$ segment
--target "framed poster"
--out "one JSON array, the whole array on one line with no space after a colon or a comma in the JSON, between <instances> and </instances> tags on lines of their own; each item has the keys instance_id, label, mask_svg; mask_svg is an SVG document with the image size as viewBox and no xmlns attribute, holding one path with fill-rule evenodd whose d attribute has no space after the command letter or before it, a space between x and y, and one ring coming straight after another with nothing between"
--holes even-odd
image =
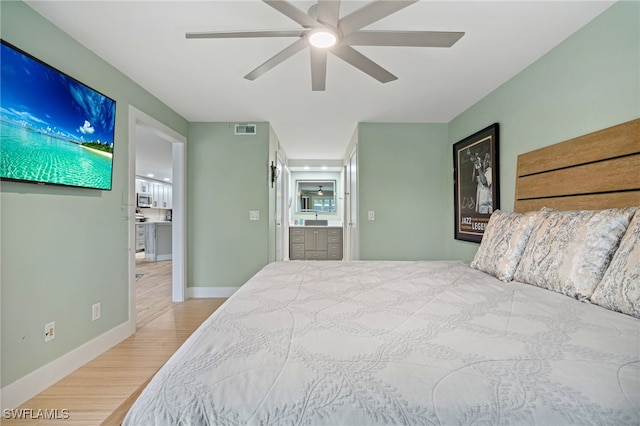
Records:
<instances>
[{"instance_id":1,"label":"framed poster","mask_svg":"<svg viewBox=\"0 0 640 426\"><path fill-rule=\"evenodd\" d=\"M489 219L493 211L499 208L498 143L499 135L499 126L497 122L471 135L453 145L454 167L454 187L455 239L476 242L480 242Z\"/></svg>"}]
</instances>

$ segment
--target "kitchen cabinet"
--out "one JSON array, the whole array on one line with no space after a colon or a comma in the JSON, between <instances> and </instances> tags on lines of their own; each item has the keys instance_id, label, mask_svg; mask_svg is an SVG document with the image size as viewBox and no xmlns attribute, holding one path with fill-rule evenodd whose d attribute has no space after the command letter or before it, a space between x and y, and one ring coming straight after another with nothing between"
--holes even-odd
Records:
<instances>
[{"instance_id":1,"label":"kitchen cabinet","mask_svg":"<svg viewBox=\"0 0 640 426\"><path fill-rule=\"evenodd\" d=\"M160 208L162 204L163 193L164 193L163 185L156 183L152 183L151 186L152 202L152 206L155 208Z\"/></svg>"},{"instance_id":2,"label":"kitchen cabinet","mask_svg":"<svg viewBox=\"0 0 640 426\"><path fill-rule=\"evenodd\" d=\"M147 222L144 224L145 228L145 258L153 261L172 260L172 222Z\"/></svg>"},{"instance_id":3,"label":"kitchen cabinet","mask_svg":"<svg viewBox=\"0 0 640 426\"><path fill-rule=\"evenodd\" d=\"M171 209L173 208L172 203L172 186L170 185L165 185L165 190L164 194L163 203L165 209Z\"/></svg>"},{"instance_id":4,"label":"kitchen cabinet","mask_svg":"<svg viewBox=\"0 0 640 426\"><path fill-rule=\"evenodd\" d=\"M135 180L136 186L136 193L151 193L150 184L148 181L141 179L137 179Z\"/></svg>"},{"instance_id":5,"label":"kitchen cabinet","mask_svg":"<svg viewBox=\"0 0 640 426\"><path fill-rule=\"evenodd\" d=\"M136 178L136 193L147 193L152 195L152 207L162 209L172 209L172 185L141 179Z\"/></svg>"},{"instance_id":6,"label":"kitchen cabinet","mask_svg":"<svg viewBox=\"0 0 640 426\"><path fill-rule=\"evenodd\" d=\"M300 259L311 260L342 260L342 237L343 227L290 227L290 260Z\"/></svg>"},{"instance_id":7,"label":"kitchen cabinet","mask_svg":"<svg viewBox=\"0 0 640 426\"><path fill-rule=\"evenodd\" d=\"M172 209L171 195L172 197L172 189L170 185L159 183L152 183L151 187L152 189L153 203L153 207L157 208L166 209Z\"/></svg>"},{"instance_id":8,"label":"kitchen cabinet","mask_svg":"<svg viewBox=\"0 0 640 426\"><path fill-rule=\"evenodd\" d=\"M135 241L135 248L136 252L143 251L145 250L145 225L143 224L136 224L135 229L135 236L136 234Z\"/></svg>"}]
</instances>

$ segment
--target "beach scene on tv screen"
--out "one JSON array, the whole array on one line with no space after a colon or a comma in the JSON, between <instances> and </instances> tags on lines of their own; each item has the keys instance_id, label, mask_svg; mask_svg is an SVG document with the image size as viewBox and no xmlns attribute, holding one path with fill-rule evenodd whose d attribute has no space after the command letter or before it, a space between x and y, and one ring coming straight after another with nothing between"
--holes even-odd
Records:
<instances>
[{"instance_id":1,"label":"beach scene on tv screen","mask_svg":"<svg viewBox=\"0 0 640 426\"><path fill-rule=\"evenodd\" d=\"M1 154L0 159L0 174L1 178L111 190L114 139L115 101L82 84L60 72L3 43L1 48L0 135Z\"/></svg>"}]
</instances>

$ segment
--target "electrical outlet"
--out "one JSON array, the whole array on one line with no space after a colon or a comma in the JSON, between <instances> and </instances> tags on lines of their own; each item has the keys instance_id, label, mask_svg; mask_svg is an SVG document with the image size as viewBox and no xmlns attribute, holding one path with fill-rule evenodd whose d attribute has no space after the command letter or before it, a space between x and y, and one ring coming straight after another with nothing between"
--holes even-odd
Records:
<instances>
[{"instance_id":1,"label":"electrical outlet","mask_svg":"<svg viewBox=\"0 0 640 426\"><path fill-rule=\"evenodd\" d=\"M375 212L373 211L368 211L368 220L372 221L375 220Z\"/></svg>"},{"instance_id":2,"label":"electrical outlet","mask_svg":"<svg viewBox=\"0 0 640 426\"><path fill-rule=\"evenodd\" d=\"M250 220L252 221L256 221L260 219L260 211L250 211Z\"/></svg>"},{"instance_id":3,"label":"electrical outlet","mask_svg":"<svg viewBox=\"0 0 640 426\"><path fill-rule=\"evenodd\" d=\"M48 342L54 339L56 334L55 331L55 322L51 322L45 325L45 342Z\"/></svg>"},{"instance_id":4,"label":"electrical outlet","mask_svg":"<svg viewBox=\"0 0 640 426\"><path fill-rule=\"evenodd\" d=\"M101 303L97 303L92 305L92 321L94 321L100 318L101 316Z\"/></svg>"}]
</instances>

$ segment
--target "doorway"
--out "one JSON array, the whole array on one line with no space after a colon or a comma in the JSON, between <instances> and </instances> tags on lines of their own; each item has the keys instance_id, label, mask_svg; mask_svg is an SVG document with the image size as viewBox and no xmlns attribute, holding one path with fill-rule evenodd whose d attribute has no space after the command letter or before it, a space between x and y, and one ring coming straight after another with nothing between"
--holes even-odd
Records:
<instances>
[{"instance_id":1,"label":"doorway","mask_svg":"<svg viewBox=\"0 0 640 426\"><path fill-rule=\"evenodd\" d=\"M161 137L152 129L139 123L136 127L136 151L135 166L137 203L136 210L136 279L135 283L136 305L136 328L140 328L159 316L172 307L172 199L173 168L172 163L172 143Z\"/></svg>"},{"instance_id":2,"label":"doorway","mask_svg":"<svg viewBox=\"0 0 640 426\"><path fill-rule=\"evenodd\" d=\"M139 110L130 105L129 114L129 208L130 227L129 262L129 323L132 329L155 318L165 308L171 307L172 303L184 301L186 278L185 274L186 256L185 188L186 176L185 170L186 138ZM153 233L160 227L160 222L164 222L163 230L157 230L165 234L170 242L170 260L159 256L150 261L143 253L142 257L136 249L136 238L141 222L136 222L137 200L136 193L141 191L136 186L141 181L136 182L136 162L137 144L141 136L147 138L149 135L167 145L171 159L171 185L164 185L165 189L170 187L171 195L171 213L167 215L167 209L150 209L148 214L158 216L152 218L155 222ZM143 308L146 312L139 312L141 322L136 320L138 316L136 298L137 290L145 291ZM153 185L154 189L159 189L162 185ZM163 302L159 303L158 298L162 298Z\"/></svg>"}]
</instances>

